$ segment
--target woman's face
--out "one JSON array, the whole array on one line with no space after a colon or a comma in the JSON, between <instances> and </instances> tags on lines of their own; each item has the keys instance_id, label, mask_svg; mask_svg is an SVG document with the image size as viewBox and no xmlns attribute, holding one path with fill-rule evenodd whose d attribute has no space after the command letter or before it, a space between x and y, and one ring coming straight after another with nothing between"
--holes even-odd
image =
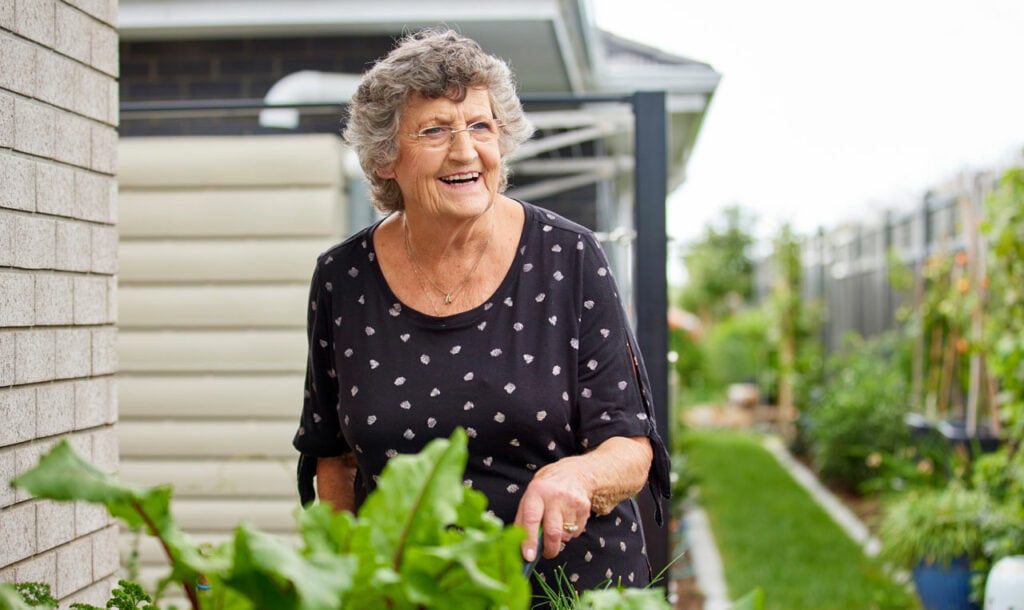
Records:
<instances>
[{"instance_id":1,"label":"woman's face","mask_svg":"<svg viewBox=\"0 0 1024 610\"><path fill-rule=\"evenodd\" d=\"M425 98L415 95L405 105L400 122L398 158L392 166L377 172L380 177L397 181L407 209L417 208L432 213L466 218L482 214L493 203L500 183L501 159L497 140L479 141L467 131L456 132L451 143L447 137L440 144L414 136L431 127L450 127L458 131L480 121L491 121L493 117L487 88L469 88L464 101L456 102L446 98Z\"/></svg>"}]
</instances>

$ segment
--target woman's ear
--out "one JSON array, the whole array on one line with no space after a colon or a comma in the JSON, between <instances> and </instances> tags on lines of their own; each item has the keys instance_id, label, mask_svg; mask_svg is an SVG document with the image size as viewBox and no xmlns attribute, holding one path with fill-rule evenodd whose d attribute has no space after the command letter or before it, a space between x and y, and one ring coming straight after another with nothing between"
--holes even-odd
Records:
<instances>
[{"instance_id":1,"label":"woman's ear","mask_svg":"<svg viewBox=\"0 0 1024 610\"><path fill-rule=\"evenodd\" d=\"M391 167L383 167L375 170L377 176L383 179L395 179L395 173Z\"/></svg>"}]
</instances>

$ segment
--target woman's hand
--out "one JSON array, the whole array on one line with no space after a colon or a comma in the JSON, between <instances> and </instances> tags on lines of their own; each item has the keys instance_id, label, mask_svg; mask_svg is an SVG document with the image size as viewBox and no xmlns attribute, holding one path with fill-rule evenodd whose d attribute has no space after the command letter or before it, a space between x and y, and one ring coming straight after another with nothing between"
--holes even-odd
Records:
<instances>
[{"instance_id":1,"label":"woman's hand","mask_svg":"<svg viewBox=\"0 0 1024 610\"><path fill-rule=\"evenodd\" d=\"M527 562L536 558L538 527L543 524L544 556L550 559L558 555L563 544L581 535L592 512L599 515L607 514L620 502L638 492L646 482L653 455L649 440L645 437L612 437L584 455L567 457L541 468L527 487L518 507L515 523L526 529L527 537L522 546L522 555Z\"/></svg>"},{"instance_id":2,"label":"woman's hand","mask_svg":"<svg viewBox=\"0 0 1024 610\"><path fill-rule=\"evenodd\" d=\"M536 556L538 529L543 524L544 556L548 558L555 557L561 550L562 544L582 534L591 511L591 495L590 482L584 470L586 465L584 456L571 456L545 466L538 471L528 486L519 505L515 522L526 530L528 536L521 547L525 561L532 561Z\"/></svg>"}]
</instances>

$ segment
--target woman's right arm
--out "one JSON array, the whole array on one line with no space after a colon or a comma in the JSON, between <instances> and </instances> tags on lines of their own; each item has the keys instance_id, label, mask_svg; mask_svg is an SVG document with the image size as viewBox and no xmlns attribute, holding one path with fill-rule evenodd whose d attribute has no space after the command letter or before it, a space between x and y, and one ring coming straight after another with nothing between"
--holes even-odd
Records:
<instances>
[{"instance_id":1,"label":"woman's right arm","mask_svg":"<svg viewBox=\"0 0 1024 610\"><path fill-rule=\"evenodd\" d=\"M350 452L337 457L317 458L317 494L321 501L330 503L336 511L342 511L355 512L355 496L354 485L356 473L356 465L354 454Z\"/></svg>"}]
</instances>

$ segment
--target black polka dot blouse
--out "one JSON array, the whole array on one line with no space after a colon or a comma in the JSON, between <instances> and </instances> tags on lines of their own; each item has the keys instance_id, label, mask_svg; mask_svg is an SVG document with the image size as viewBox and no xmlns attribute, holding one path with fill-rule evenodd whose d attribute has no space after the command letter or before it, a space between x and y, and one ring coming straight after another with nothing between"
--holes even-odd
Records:
<instances>
[{"instance_id":1,"label":"black polka dot blouse","mask_svg":"<svg viewBox=\"0 0 1024 610\"><path fill-rule=\"evenodd\" d=\"M377 263L372 236L378 222L320 255L313 275L309 308L309 356L303 412L293 445L306 456L329 457L353 451L357 462L356 504L362 503L389 459L400 453L417 453L432 439L449 436L456 427L464 427L469 437L465 483L487 495L490 510L507 523L513 522L521 495L538 469L563 457L580 454L614 436L648 436L656 454L651 484L657 498L668 488L665 450L641 394L642 360L636 368L629 348L633 340L605 254L589 230L537 206L523 202L526 220L513 265L492 297L476 309L441 318L405 307L392 293ZM570 542L556 559L538 563L537 576L553 583L555 567L562 566L567 579L580 591L606 582L643 587L651 579L637 505L629 498L603 517L592 516L582 536Z\"/></svg>"}]
</instances>

